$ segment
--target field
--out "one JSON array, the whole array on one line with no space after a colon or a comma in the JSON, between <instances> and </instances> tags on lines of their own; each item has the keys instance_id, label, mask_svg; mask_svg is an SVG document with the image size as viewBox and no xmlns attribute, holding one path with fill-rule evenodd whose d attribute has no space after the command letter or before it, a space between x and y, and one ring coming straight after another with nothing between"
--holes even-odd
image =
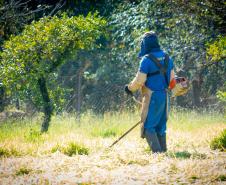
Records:
<instances>
[{"instance_id":1,"label":"field","mask_svg":"<svg viewBox=\"0 0 226 185\"><path fill-rule=\"evenodd\" d=\"M75 116L66 114L58 116L54 116L48 133L39 135L40 121L40 116L19 121L11 121L0 124L0 185L11 184L83 184L226 184L226 155L224 151L210 149L210 143L212 139L220 134L222 130L226 129L225 116L215 112L208 112L180 111L172 110L168 125L167 141L168 143L168 152L165 154L152 154L149 149L146 141L139 137L139 127L134 130L111 149L107 147L125 131L138 121L139 117L137 112L111 113L107 113L101 116L96 116L91 113L87 113L81 116L80 121L76 120Z\"/></svg>"}]
</instances>

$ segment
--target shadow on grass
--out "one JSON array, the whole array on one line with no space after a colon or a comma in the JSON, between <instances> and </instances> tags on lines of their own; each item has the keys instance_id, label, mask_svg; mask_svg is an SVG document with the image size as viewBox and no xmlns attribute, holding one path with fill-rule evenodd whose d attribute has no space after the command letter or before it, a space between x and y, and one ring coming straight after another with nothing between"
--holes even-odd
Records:
<instances>
[{"instance_id":1,"label":"shadow on grass","mask_svg":"<svg viewBox=\"0 0 226 185\"><path fill-rule=\"evenodd\" d=\"M187 151L183 151L173 152L170 151L166 153L166 156L173 158L182 159L205 159L207 158L206 154L199 153L197 152L191 153Z\"/></svg>"}]
</instances>

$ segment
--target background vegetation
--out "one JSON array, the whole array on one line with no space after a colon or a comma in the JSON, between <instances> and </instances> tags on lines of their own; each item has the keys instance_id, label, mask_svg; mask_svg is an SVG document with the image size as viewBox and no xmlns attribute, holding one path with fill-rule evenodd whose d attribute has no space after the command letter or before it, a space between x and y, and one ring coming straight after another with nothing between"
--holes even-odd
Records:
<instances>
[{"instance_id":1,"label":"background vegetation","mask_svg":"<svg viewBox=\"0 0 226 185\"><path fill-rule=\"evenodd\" d=\"M226 25L226 3L222 0L110 0L0 0L0 184L158 184L220 184L226 180L225 167L226 128L225 124L226 80L226 39L225 35ZM187 95L172 100L171 113L168 123L167 136L168 152L164 154L152 155L146 142L139 138L139 128L136 129L111 149L109 147L113 141L139 120L140 108L135 102L124 93L124 86L134 77L139 65L138 53L140 48L140 39L144 32L153 30L158 34L161 46L173 58L177 75L188 77L190 84L190 89ZM140 93L134 94L139 99Z\"/></svg>"},{"instance_id":2,"label":"background vegetation","mask_svg":"<svg viewBox=\"0 0 226 185\"><path fill-rule=\"evenodd\" d=\"M156 0L134 1L112 1L108 0L96 1L11 1L1 1L0 20L1 67L0 108L2 112L13 107L30 115L39 112L44 112L45 116L42 126L42 131L46 131L52 114L60 114L64 112L76 112L78 118L81 113L91 110L97 113L119 110L126 107L131 107L134 103L125 96L123 90L124 85L130 81L138 68L139 62L137 55L139 51L140 36L147 30L153 30L158 34L162 48L173 57L178 76L186 76L190 82L190 92L184 97L178 97L174 103L177 107L215 109L223 112L225 99L225 78L226 74L225 51L225 3L221 1L176 1Z\"/></svg>"}]
</instances>

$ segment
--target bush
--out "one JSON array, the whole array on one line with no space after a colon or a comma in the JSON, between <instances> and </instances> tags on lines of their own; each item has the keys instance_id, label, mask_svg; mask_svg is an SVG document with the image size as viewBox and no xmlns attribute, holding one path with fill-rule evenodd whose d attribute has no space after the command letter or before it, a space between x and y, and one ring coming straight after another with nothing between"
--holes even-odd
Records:
<instances>
[{"instance_id":1,"label":"bush","mask_svg":"<svg viewBox=\"0 0 226 185\"><path fill-rule=\"evenodd\" d=\"M221 151L225 151L226 149L226 129L224 129L220 134L219 136L214 138L211 142L210 144L210 148L214 150L219 149Z\"/></svg>"}]
</instances>

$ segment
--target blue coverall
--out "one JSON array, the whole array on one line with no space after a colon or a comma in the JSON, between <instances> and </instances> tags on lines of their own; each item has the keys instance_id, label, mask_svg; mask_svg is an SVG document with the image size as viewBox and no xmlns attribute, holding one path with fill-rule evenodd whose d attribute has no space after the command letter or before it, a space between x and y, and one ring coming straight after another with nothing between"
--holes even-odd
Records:
<instances>
[{"instance_id":1,"label":"blue coverall","mask_svg":"<svg viewBox=\"0 0 226 185\"><path fill-rule=\"evenodd\" d=\"M152 133L156 133L160 135L164 135L166 132L166 128L167 116L169 109L166 108L167 104L167 96L169 96L166 90L168 88L167 83L169 84L171 71L174 67L174 65L172 59L170 59L168 65L167 74L167 78L168 82L166 82L164 75L160 73L153 76L148 77L145 83L145 86L149 88L152 92L152 94L149 106L148 114L146 120L144 124L144 129L147 130ZM146 54L150 53L152 54L162 62L160 62L163 66L164 64L165 53L159 48L151 48L151 52L147 52L147 46L145 52L145 47L141 47L141 51L139 55L141 57L142 57L140 64L139 71L146 74L154 72L160 69L154 64L155 63L145 56ZM168 108L169 106L169 100L168 102Z\"/></svg>"}]
</instances>

